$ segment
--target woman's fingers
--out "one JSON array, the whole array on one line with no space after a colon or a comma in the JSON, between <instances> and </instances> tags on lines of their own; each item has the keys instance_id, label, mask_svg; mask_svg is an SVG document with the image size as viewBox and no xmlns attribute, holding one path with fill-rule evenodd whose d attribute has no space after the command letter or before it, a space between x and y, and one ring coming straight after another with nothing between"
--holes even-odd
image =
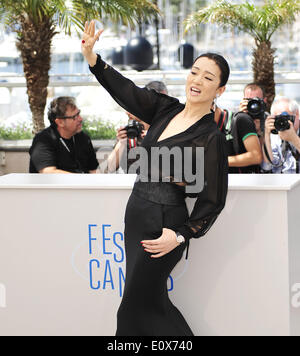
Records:
<instances>
[{"instance_id":1,"label":"woman's fingers","mask_svg":"<svg viewBox=\"0 0 300 356\"><path fill-rule=\"evenodd\" d=\"M162 249L163 248L163 244L162 244L158 242L142 242L142 246L149 249L160 248Z\"/></svg>"},{"instance_id":2,"label":"woman's fingers","mask_svg":"<svg viewBox=\"0 0 300 356\"><path fill-rule=\"evenodd\" d=\"M155 255L151 255L152 258L159 258L167 254L167 253L162 252L162 253L157 254Z\"/></svg>"},{"instance_id":3,"label":"woman's fingers","mask_svg":"<svg viewBox=\"0 0 300 356\"><path fill-rule=\"evenodd\" d=\"M157 253L162 252L162 249L160 248L144 248L145 251L151 253Z\"/></svg>"},{"instance_id":4,"label":"woman's fingers","mask_svg":"<svg viewBox=\"0 0 300 356\"><path fill-rule=\"evenodd\" d=\"M95 40L98 41L101 35L104 31L104 29L100 30L99 30L95 37Z\"/></svg>"},{"instance_id":5,"label":"woman's fingers","mask_svg":"<svg viewBox=\"0 0 300 356\"><path fill-rule=\"evenodd\" d=\"M155 240L143 240L145 241L141 241L143 248L144 246L145 251L152 253L158 252L162 252L163 248L163 247L159 241Z\"/></svg>"},{"instance_id":6,"label":"woman's fingers","mask_svg":"<svg viewBox=\"0 0 300 356\"><path fill-rule=\"evenodd\" d=\"M95 22L93 21L91 21L91 29L90 34L93 38L95 35Z\"/></svg>"},{"instance_id":7,"label":"woman's fingers","mask_svg":"<svg viewBox=\"0 0 300 356\"><path fill-rule=\"evenodd\" d=\"M95 36L95 21L91 21L90 24L87 20L85 23L84 34L94 39L95 41L99 39L104 30L104 29L99 30Z\"/></svg>"},{"instance_id":8,"label":"woman's fingers","mask_svg":"<svg viewBox=\"0 0 300 356\"><path fill-rule=\"evenodd\" d=\"M156 258L160 257L168 253L169 251L162 249L164 248L158 247L150 247L148 248L144 248L145 252L147 252L153 254L152 256L151 254L151 257Z\"/></svg>"},{"instance_id":9,"label":"woman's fingers","mask_svg":"<svg viewBox=\"0 0 300 356\"><path fill-rule=\"evenodd\" d=\"M93 36L92 32L93 34L93 31L94 21L91 21L88 26L88 31L87 32L89 36Z\"/></svg>"},{"instance_id":10,"label":"woman's fingers","mask_svg":"<svg viewBox=\"0 0 300 356\"><path fill-rule=\"evenodd\" d=\"M173 231L172 231L168 229L163 229L163 234L159 238L151 240L142 240L141 243L144 248L145 251L154 255L151 255L152 258L158 258L163 256L167 254L177 247L178 245L177 241L176 240L173 235Z\"/></svg>"},{"instance_id":11,"label":"woman's fingers","mask_svg":"<svg viewBox=\"0 0 300 356\"><path fill-rule=\"evenodd\" d=\"M144 240L140 242L144 245L158 245L160 242L159 237L158 239L150 240Z\"/></svg>"}]
</instances>

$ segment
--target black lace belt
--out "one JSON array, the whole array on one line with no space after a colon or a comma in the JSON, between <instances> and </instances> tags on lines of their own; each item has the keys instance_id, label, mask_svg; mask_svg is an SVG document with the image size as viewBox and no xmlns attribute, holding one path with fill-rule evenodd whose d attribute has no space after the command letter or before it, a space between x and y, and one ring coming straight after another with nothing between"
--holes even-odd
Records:
<instances>
[{"instance_id":1,"label":"black lace belt","mask_svg":"<svg viewBox=\"0 0 300 356\"><path fill-rule=\"evenodd\" d=\"M185 193L183 188L179 186L174 183L162 182L142 182L137 180L133 188L133 192L145 199L151 201L155 203L170 205L180 205L185 204Z\"/></svg>"}]
</instances>

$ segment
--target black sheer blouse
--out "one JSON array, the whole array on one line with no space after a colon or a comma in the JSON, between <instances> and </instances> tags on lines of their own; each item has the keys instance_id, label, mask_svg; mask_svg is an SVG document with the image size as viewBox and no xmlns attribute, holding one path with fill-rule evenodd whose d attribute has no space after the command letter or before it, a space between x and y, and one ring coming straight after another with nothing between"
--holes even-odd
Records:
<instances>
[{"instance_id":1,"label":"black sheer blouse","mask_svg":"<svg viewBox=\"0 0 300 356\"><path fill-rule=\"evenodd\" d=\"M150 125L148 132L141 145L149 152L149 169L158 169L160 173L160 182L144 182L139 175L134 187L135 192L146 199L157 203L174 205L182 203L186 197L197 197L192 213L184 225L178 227L177 230L185 237L188 243L190 238L198 238L206 234L224 207L228 188L228 159L226 151L226 141L224 135L217 129L213 113L204 116L185 131L158 142L159 137L173 118L184 109L185 105L181 104L178 99L143 88L137 86L103 61L99 55L95 66L90 68L91 72L95 75L100 84L107 90L116 102L126 110ZM166 182L162 181L164 177L161 169L150 165L151 157L151 149L165 147L171 149L178 146L182 151L185 147L191 147L193 151L193 158L191 163L194 171L197 166L195 151L196 147L204 147L204 189L200 192L187 194L185 188L190 183L183 181L181 185L176 181Z\"/></svg>"}]
</instances>

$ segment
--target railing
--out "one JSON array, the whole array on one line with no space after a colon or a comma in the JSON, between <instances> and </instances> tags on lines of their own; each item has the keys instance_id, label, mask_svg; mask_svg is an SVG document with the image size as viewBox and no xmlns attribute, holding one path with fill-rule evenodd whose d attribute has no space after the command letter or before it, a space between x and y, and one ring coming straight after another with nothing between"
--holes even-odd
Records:
<instances>
[{"instance_id":1,"label":"railing","mask_svg":"<svg viewBox=\"0 0 300 356\"><path fill-rule=\"evenodd\" d=\"M151 80L161 80L167 85L184 85L187 76L189 72L188 70L181 70L179 71L146 71L138 73L134 71L122 71L121 73L125 76L131 79L138 85L144 85ZM49 87L61 87L84 86L97 86L99 85L92 74L81 74L66 74L50 75ZM0 87L9 88L22 88L26 87L25 77L22 74L18 75L14 74L10 75L0 73ZM300 72L281 72L275 72L275 80L276 84L300 84ZM248 71L233 71L228 83L230 85L238 85L236 84L244 85L252 81L252 72Z\"/></svg>"},{"instance_id":2,"label":"railing","mask_svg":"<svg viewBox=\"0 0 300 356\"><path fill-rule=\"evenodd\" d=\"M109 95L104 91L96 80L93 75L85 73L83 74L78 73L74 74L62 74L50 75L48 105L52 98L63 95L74 96L76 99L80 97L79 104L85 118L95 119L110 122L119 126L127 121L127 117L124 110L117 105ZM12 125L19 121L31 122L31 114L29 109L28 100L26 93L26 82L23 75L9 74L0 73L0 124L4 122L8 125ZM176 97L182 102L185 102L185 83L189 70L158 71L152 70L143 72L129 71L120 71L124 76L129 78L135 82L138 86L143 86L153 80L159 80L164 82L167 86L169 90L169 95ZM218 101L220 107L235 111L238 107L243 94L243 89L245 85L253 81L253 75L251 71L232 71L226 91ZM277 95L289 97L296 100L300 103L300 72L275 72L276 91ZM46 116L45 117L45 123L48 123ZM98 104L101 98L101 105Z\"/></svg>"}]
</instances>

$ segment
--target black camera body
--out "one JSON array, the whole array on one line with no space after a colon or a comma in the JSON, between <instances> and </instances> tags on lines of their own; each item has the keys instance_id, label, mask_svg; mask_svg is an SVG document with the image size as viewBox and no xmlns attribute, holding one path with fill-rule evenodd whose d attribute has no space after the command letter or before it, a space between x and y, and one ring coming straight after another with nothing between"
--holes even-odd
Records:
<instances>
[{"instance_id":1,"label":"black camera body","mask_svg":"<svg viewBox=\"0 0 300 356\"><path fill-rule=\"evenodd\" d=\"M247 107L248 114L254 119L264 119L265 117L266 105L263 99L256 97L257 98L249 99Z\"/></svg>"},{"instance_id":2,"label":"black camera body","mask_svg":"<svg viewBox=\"0 0 300 356\"><path fill-rule=\"evenodd\" d=\"M290 115L286 112L281 113L283 114L277 115L275 117L275 123L274 121L275 130L270 131L274 134L278 134L278 132L287 130L290 128L290 124L289 121L291 121L294 125L295 120L295 116L294 115Z\"/></svg>"},{"instance_id":3,"label":"black camera body","mask_svg":"<svg viewBox=\"0 0 300 356\"><path fill-rule=\"evenodd\" d=\"M137 138L141 136L142 132L144 129L144 125L135 120L130 120L128 124L125 128L125 129L127 132L127 136L129 139L133 139Z\"/></svg>"}]
</instances>

